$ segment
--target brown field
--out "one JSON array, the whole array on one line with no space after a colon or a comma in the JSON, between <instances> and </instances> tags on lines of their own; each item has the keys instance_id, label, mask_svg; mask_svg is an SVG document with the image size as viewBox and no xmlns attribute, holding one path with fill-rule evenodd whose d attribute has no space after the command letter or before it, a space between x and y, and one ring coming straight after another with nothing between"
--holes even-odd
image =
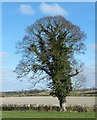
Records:
<instances>
[{"instance_id":1,"label":"brown field","mask_svg":"<svg viewBox=\"0 0 97 120\"><path fill-rule=\"evenodd\" d=\"M2 98L2 103L0 104L4 103L2 104L31 104L44 105L42 104L47 105L58 105L58 99L56 97L48 96L35 96L31 97L6 97L0 98L0 102ZM71 97L67 97L67 101L66 106L73 105L79 105L77 104L82 105L86 105L90 106L95 105L95 97L81 97L69 96Z\"/></svg>"}]
</instances>

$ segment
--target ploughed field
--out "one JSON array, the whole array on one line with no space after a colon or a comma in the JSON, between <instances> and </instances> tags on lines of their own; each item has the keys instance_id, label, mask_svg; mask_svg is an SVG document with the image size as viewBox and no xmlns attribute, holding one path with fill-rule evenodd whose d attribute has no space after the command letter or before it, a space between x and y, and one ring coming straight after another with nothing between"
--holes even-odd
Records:
<instances>
[{"instance_id":1,"label":"ploughed field","mask_svg":"<svg viewBox=\"0 0 97 120\"><path fill-rule=\"evenodd\" d=\"M45 105L59 105L58 99L56 97L48 96L34 96L30 97L8 97L0 98L0 102L2 99L2 103L1 101L0 104L30 104ZM81 105L85 105L92 106L96 104L95 102L95 100L96 102L95 97L76 97L71 96L67 97L67 99L66 106L75 105L79 105L77 104Z\"/></svg>"}]
</instances>

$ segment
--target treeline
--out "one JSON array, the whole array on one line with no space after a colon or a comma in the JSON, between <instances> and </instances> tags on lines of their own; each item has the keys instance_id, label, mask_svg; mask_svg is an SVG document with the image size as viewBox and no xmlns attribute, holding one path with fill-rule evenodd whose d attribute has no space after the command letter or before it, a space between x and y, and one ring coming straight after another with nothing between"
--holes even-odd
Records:
<instances>
[{"instance_id":1,"label":"treeline","mask_svg":"<svg viewBox=\"0 0 97 120\"><path fill-rule=\"evenodd\" d=\"M51 91L49 90L22 90L20 91L16 91L4 92L2 93L2 97L6 97L15 96L21 96L19 97L24 96L49 96Z\"/></svg>"},{"instance_id":2,"label":"treeline","mask_svg":"<svg viewBox=\"0 0 97 120\"><path fill-rule=\"evenodd\" d=\"M26 90L16 91L4 92L0 94L0 96L5 97L17 97L30 96L50 96L50 94L51 90L39 90L35 89L37 90ZM70 96L92 96L97 95L97 88L88 88L90 89L86 89L74 90L68 95Z\"/></svg>"}]
</instances>

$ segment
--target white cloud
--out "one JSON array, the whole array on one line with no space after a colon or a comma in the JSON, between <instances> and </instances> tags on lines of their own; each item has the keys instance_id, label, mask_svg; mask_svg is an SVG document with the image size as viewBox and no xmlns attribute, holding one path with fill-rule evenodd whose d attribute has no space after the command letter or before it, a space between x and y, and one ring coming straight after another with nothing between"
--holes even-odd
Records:
<instances>
[{"instance_id":1,"label":"white cloud","mask_svg":"<svg viewBox=\"0 0 97 120\"><path fill-rule=\"evenodd\" d=\"M90 47L94 49L95 49L95 43L91 43L93 44L90 44Z\"/></svg>"},{"instance_id":2,"label":"white cloud","mask_svg":"<svg viewBox=\"0 0 97 120\"><path fill-rule=\"evenodd\" d=\"M25 15L34 15L35 11L32 7L31 5L27 4L23 4L21 5L20 6L20 12Z\"/></svg>"},{"instance_id":3,"label":"white cloud","mask_svg":"<svg viewBox=\"0 0 97 120\"><path fill-rule=\"evenodd\" d=\"M0 58L4 58L9 56L8 53L4 52L0 52Z\"/></svg>"},{"instance_id":4,"label":"white cloud","mask_svg":"<svg viewBox=\"0 0 97 120\"><path fill-rule=\"evenodd\" d=\"M90 45L89 43L89 48L94 49L92 50L97 50L97 43L91 43Z\"/></svg>"},{"instance_id":5,"label":"white cloud","mask_svg":"<svg viewBox=\"0 0 97 120\"><path fill-rule=\"evenodd\" d=\"M29 89L31 87L31 83L29 82L27 81L29 80L24 81L26 80L19 82L21 81L16 78L16 73L13 72L13 70L4 68L0 68L0 91L15 91L25 89Z\"/></svg>"},{"instance_id":6,"label":"white cloud","mask_svg":"<svg viewBox=\"0 0 97 120\"><path fill-rule=\"evenodd\" d=\"M6 69L0 68L0 80L1 80L5 79L3 80L15 78L16 80L16 74L12 71L8 69Z\"/></svg>"},{"instance_id":7,"label":"white cloud","mask_svg":"<svg viewBox=\"0 0 97 120\"><path fill-rule=\"evenodd\" d=\"M67 11L64 10L66 9L64 9L60 6L57 4L53 4L41 3L40 8L40 9L44 14L51 15L60 15L65 16L63 15L67 16L68 15Z\"/></svg>"}]
</instances>

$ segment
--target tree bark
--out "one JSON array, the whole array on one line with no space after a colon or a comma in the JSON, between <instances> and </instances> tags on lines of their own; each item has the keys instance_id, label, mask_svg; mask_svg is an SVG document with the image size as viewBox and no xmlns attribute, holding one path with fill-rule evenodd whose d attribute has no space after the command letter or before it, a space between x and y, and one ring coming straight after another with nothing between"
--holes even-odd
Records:
<instances>
[{"instance_id":1,"label":"tree bark","mask_svg":"<svg viewBox=\"0 0 97 120\"><path fill-rule=\"evenodd\" d=\"M66 100L59 100L60 107L60 111L62 111L66 112L67 111L66 108Z\"/></svg>"}]
</instances>

